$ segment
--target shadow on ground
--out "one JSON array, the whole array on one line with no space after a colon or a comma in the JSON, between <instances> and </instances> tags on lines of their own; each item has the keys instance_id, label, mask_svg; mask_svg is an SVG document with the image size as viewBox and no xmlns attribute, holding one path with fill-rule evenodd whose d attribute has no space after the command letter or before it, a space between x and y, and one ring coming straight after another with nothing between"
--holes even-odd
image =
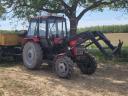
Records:
<instances>
[{"instance_id":1,"label":"shadow on ground","mask_svg":"<svg viewBox=\"0 0 128 96\"><path fill-rule=\"evenodd\" d=\"M128 64L123 65L119 64L104 64L100 63L96 72L96 73L90 76L84 75L81 74L78 69L75 72L71 80L68 80L57 77L53 72L53 70L46 65L44 65L38 70L29 70L24 67L21 62L18 64L13 62L9 64L7 64L8 62L5 64L0 65L0 69L4 67L6 71L7 70L12 71L12 74L17 74L16 77L16 79L23 80L21 81L26 83L24 84L29 84L36 85L37 89L41 89L42 91L40 94L44 92L47 92L44 96L47 94L48 96L52 96L49 94L57 94L75 96L94 96L94 94L97 96L114 96L112 95L119 96L126 96L128 93ZM12 68L14 70L9 70ZM11 77L11 72L10 75ZM12 76L13 78L13 75ZM15 75L14 76L15 78Z\"/></svg>"}]
</instances>

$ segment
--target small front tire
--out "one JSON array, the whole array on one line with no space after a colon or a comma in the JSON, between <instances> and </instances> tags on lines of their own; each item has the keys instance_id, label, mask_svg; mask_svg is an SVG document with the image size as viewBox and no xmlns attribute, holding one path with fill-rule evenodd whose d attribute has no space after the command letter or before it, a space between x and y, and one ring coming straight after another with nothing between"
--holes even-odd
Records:
<instances>
[{"instance_id":1,"label":"small front tire","mask_svg":"<svg viewBox=\"0 0 128 96\"><path fill-rule=\"evenodd\" d=\"M71 77L73 73L73 71L74 67L73 69L74 64L72 60L68 57L67 56L63 56L58 58L55 60L55 71L58 76L62 78L69 78L67 79L71 78Z\"/></svg>"},{"instance_id":2,"label":"small front tire","mask_svg":"<svg viewBox=\"0 0 128 96\"><path fill-rule=\"evenodd\" d=\"M80 69L83 74L92 75L94 72L95 74L95 72L97 68L97 63L94 57L88 53L84 53L84 54L78 57L79 58L78 63L78 65Z\"/></svg>"}]
</instances>

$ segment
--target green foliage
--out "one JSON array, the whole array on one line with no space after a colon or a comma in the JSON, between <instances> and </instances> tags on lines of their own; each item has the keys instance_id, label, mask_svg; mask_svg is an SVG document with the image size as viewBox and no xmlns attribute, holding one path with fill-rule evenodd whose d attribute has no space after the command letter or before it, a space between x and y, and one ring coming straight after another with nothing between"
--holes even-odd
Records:
<instances>
[{"instance_id":1,"label":"green foliage","mask_svg":"<svg viewBox=\"0 0 128 96\"><path fill-rule=\"evenodd\" d=\"M98 61L105 61L106 63L106 60L111 60L115 62L128 62L128 47L123 47L121 52L121 56L117 57L109 58L105 57L99 50L99 49L96 48L90 49L88 51L95 56ZM110 50L106 51L110 54L111 54L111 51Z\"/></svg>"},{"instance_id":2,"label":"green foliage","mask_svg":"<svg viewBox=\"0 0 128 96\"><path fill-rule=\"evenodd\" d=\"M88 31L100 31L104 33L128 33L128 25L111 25L109 26L96 26L83 28L79 28L77 31L78 33Z\"/></svg>"},{"instance_id":3,"label":"green foliage","mask_svg":"<svg viewBox=\"0 0 128 96\"><path fill-rule=\"evenodd\" d=\"M0 4L0 16L2 16L2 15L5 11L5 10Z\"/></svg>"},{"instance_id":4,"label":"green foliage","mask_svg":"<svg viewBox=\"0 0 128 96\"><path fill-rule=\"evenodd\" d=\"M77 20L82 18L81 17L88 11L92 10L96 10L103 11L101 10L105 7L107 7L111 5L113 9L115 4L115 3L119 5L120 2L122 4L123 1L121 0L0 0L0 4L4 6L7 9L12 9L13 13L14 11L14 16L17 16L19 18L28 18L30 15L35 16L38 12L42 11L46 11L52 13L62 13L69 17L74 16L79 18L76 18ZM77 17L76 15L76 11L78 7L82 7L83 9Z\"/></svg>"},{"instance_id":5,"label":"green foliage","mask_svg":"<svg viewBox=\"0 0 128 96\"><path fill-rule=\"evenodd\" d=\"M17 32L13 30L0 30L0 33L5 34L9 34L7 33L12 34L17 34Z\"/></svg>"},{"instance_id":6,"label":"green foliage","mask_svg":"<svg viewBox=\"0 0 128 96\"><path fill-rule=\"evenodd\" d=\"M115 3L111 5L110 6L109 8L116 11L118 10L121 11L119 10L123 11L124 11L128 12L128 0L119 0L118 3ZM123 9L124 10L122 10L122 9Z\"/></svg>"},{"instance_id":7,"label":"green foliage","mask_svg":"<svg viewBox=\"0 0 128 96\"><path fill-rule=\"evenodd\" d=\"M121 58L126 58L128 62L128 47L123 47L122 50Z\"/></svg>"}]
</instances>

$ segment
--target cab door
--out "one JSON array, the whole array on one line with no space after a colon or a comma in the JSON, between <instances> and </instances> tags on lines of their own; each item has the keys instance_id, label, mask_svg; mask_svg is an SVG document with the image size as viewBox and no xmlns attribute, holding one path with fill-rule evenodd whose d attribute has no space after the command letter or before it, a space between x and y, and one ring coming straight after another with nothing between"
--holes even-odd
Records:
<instances>
[{"instance_id":1,"label":"cab door","mask_svg":"<svg viewBox=\"0 0 128 96\"><path fill-rule=\"evenodd\" d=\"M56 53L60 52L65 46L66 43L65 43L67 36L66 38L67 34L67 30L66 32L67 29L66 28L65 21L62 19L52 19L48 20L48 36L50 39L53 45L53 51Z\"/></svg>"},{"instance_id":2,"label":"cab door","mask_svg":"<svg viewBox=\"0 0 128 96\"><path fill-rule=\"evenodd\" d=\"M38 28L38 25L37 20L33 20L33 18L30 22L28 30L26 35L25 38L24 38L22 43L24 44L29 41L31 41L31 40L35 42L39 42L39 38L37 38L37 34L38 30L37 32Z\"/></svg>"},{"instance_id":3,"label":"cab door","mask_svg":"<svg viewBox=\"0 0 128 96\"><path fill-rule=\"evenodd\" d=\"M42 47L42 49L43 47L45 51L49 46L47 39L47 20L39 20L38 34L38 35L40 38L40 43Z\"/></svg>"},{"instance_id":4,"label":"cab door","mask_svg":"<svg viewBox=\"0 0 128 96\"><path fill-rule=\"evenodd\" d=\"M36 20L31 20L29 25L28 34L27 32L27 37L31 37L30 38L37 35L38 24Z\"/></svg>"}]
</instances>

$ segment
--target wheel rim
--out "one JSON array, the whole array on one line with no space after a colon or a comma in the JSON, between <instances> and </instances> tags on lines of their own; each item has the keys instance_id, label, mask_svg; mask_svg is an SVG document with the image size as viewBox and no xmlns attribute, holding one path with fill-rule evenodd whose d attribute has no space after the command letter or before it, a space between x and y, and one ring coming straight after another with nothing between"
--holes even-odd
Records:
<instances>
[{"instance_id":1,"label":"wheel rim","mask_svg":"<svg viewBox=\"0 0 128 96\"><path fill-rule=\"evenodd\" d=\"M61 76L65 76L68 72L68 69L65 63L61 62L58 64L58 71Z\"/></svg>"},{"instance_id":2,"label":"wheel rim","mask_svg":"<svg viewBox=\"0 0 128 96\"><path fill-rule=\"evenodd\" d=\"M27 57L26 58L29 66L30 65L31 65L34 58L34 49L30 47L27 52Z\"/></svg>"}]
</instances>

